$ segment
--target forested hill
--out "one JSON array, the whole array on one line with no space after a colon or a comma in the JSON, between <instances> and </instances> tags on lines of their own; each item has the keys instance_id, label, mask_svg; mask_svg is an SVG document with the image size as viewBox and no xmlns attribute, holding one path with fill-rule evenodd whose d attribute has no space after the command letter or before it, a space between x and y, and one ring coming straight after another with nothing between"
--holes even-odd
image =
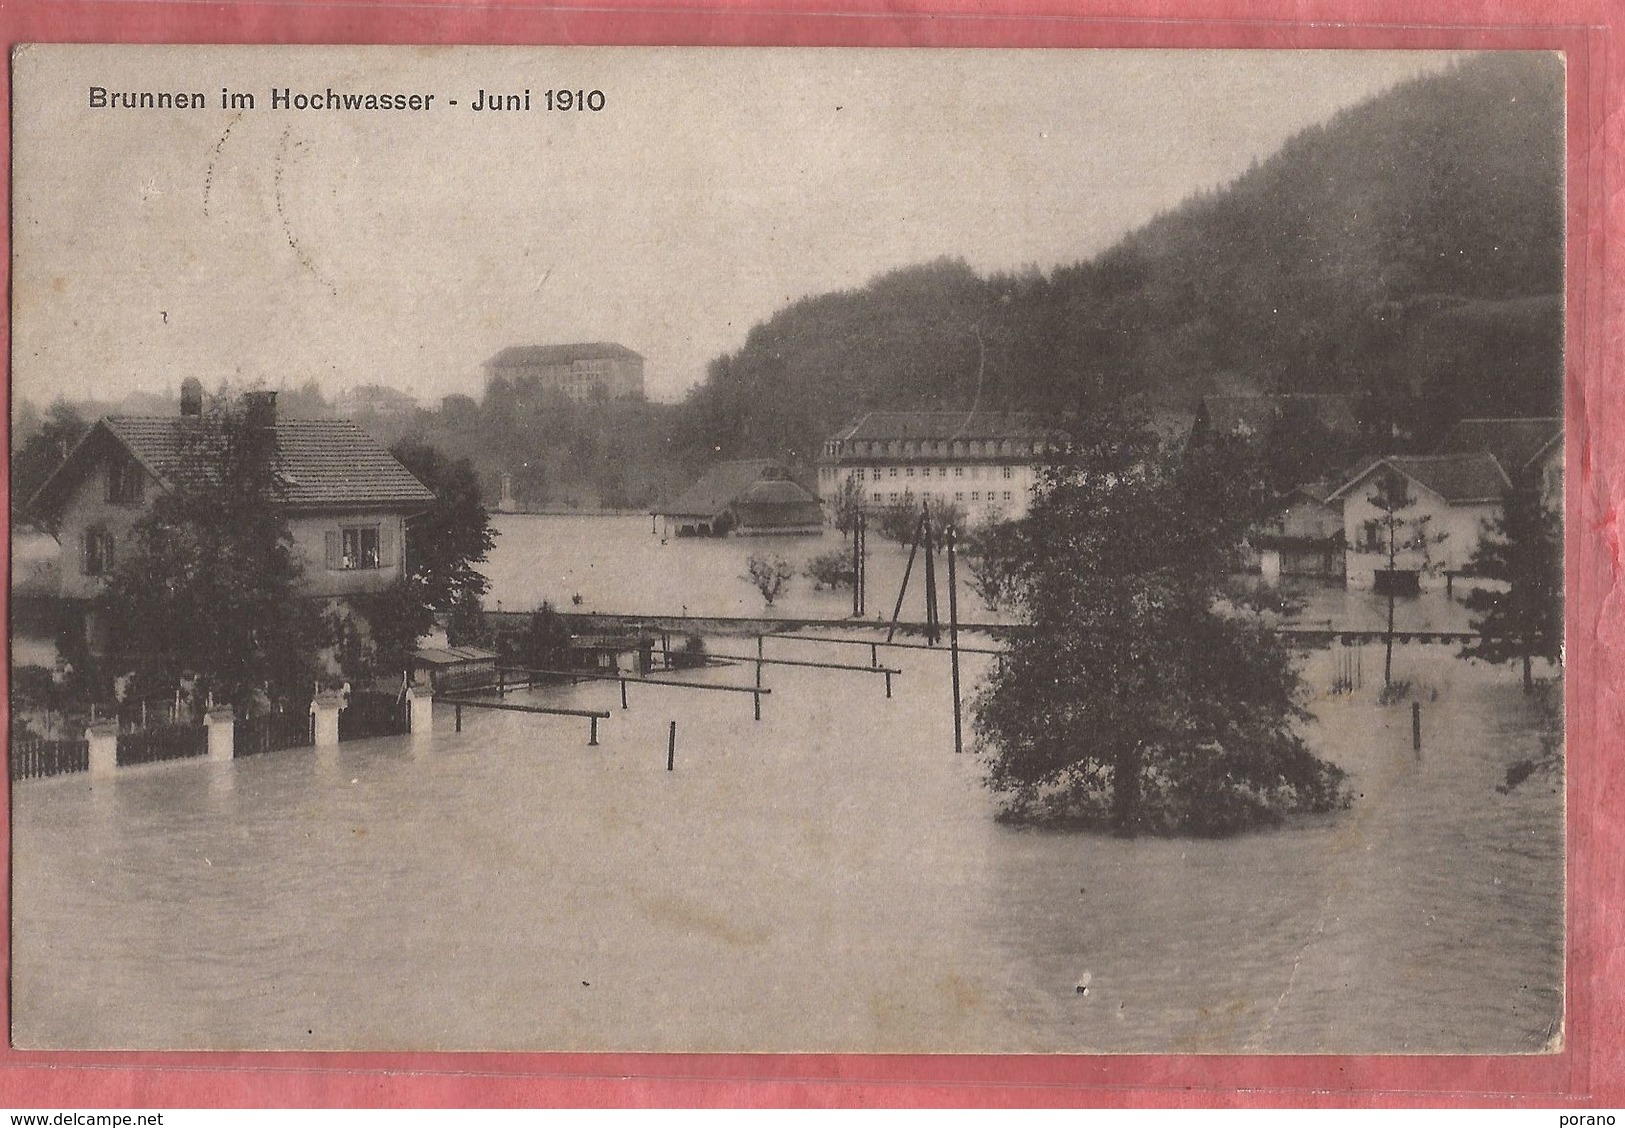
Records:
<instances>
[{"instance_id":1,"label":"forested hill","mask_svg":"<svg viewBox=\"0 0 1625 1128\"><path fill-rule=\"evenodd\" d=\"M1414 80L1303 132L1226 188L1190 200L1147 224L1095 259L1044 273L981 277L962 262L946 259L885 275L861 289L803 298L752 330L740 352L718 358L682 408L677 437L690 454L811 456L820 441L856 412L875 407L1012 407L1062 412L1087 406L1093 396L1140 393L1152 405L1189 409L1208 390L1343 391L1359 395L1368 423L1386 433L1389 417L1415 424L1417 443L1462 416L1555 413L1561 394L1563 209L1563 68L1555 54L1479 55L1441 74Z\"/></svg>"}]
</instances>

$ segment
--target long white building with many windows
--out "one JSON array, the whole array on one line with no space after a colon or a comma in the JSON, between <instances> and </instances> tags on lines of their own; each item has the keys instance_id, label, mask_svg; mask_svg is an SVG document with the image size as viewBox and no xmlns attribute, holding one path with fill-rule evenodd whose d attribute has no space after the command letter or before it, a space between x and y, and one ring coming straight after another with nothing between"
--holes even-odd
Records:
<instances>
[{"instance_id":1,"label":"long white building with many windows","mask_svg":"<svg viewBox=\"0 0 1625 1128\"><path fill-rule=\"evenodd\" d=\"M829 514L846 481L852 480L864 505L871 509L897 503L911 495L914 500L957 504L971 523L1020 517L1026 512L1050 433L1039 415L1025 413L873 411L849 424L825 443L819 461L818 490Z\"/></svg>"}]
</instances>

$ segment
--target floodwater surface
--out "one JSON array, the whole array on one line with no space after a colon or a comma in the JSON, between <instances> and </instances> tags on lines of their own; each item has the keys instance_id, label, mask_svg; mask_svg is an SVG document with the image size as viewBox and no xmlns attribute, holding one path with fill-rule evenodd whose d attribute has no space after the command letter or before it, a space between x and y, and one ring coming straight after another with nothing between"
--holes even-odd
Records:
<instances>
[{"instance_id":1,"label":"floodwater surface","mask_svg":"<svg viewBox=\"0 0 1625 1128\"><path fill-rule=\"evenodd\" d=\"M586 720L465 709L462 733L442 703L432 738L365 741L215 764L195 761L121 770L111 781L66 776L14 785L13 1017L17 1044L33 1048L579 1049L583 1050L1528 1052L1552 1045L1562 1019L1563 875L1561 781L1537 776L1507 796L1495 792L1508 762L1533 753L1532 719L1510 673L1461 664L1442 649L1413 647L1396 657L1396 674L1423 684L1424 752L1412 753L1408 707L1375 704L1376 648L1365 653L1366 686L1351 697L1319 698L1315 743L1347 769L1360 796L1347 813L1226 841L1119 839L1003 826L975 755L954 755L945 655L882 650L903 671L888 701L879 675L768 667L762 721L752 721L750 695L632 685L624 713L613 681L511 695L507 699L609 709L598 747L588 747ZM865 662L866 650L768 639L768 656ZM1326 689L1333 659L1323 650L1307 660L1312 686ZM750 684L750 667L689 674L705 682ZM678 721L674 771L666 771L669 721Z\"/></svg>"}]
</instances>

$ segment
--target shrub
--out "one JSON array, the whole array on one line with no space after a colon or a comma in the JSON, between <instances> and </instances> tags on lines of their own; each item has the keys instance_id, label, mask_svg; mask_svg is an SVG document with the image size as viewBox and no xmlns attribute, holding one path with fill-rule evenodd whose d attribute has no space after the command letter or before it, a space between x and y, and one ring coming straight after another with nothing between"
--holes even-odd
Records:
<instances>
[{"instance_id":1,"label":"shrub","mask_svg":"<svg viewBox=\"0 0 1625 1128\"><path fill-rule=\"evenodd\" d=\"M805 577L813 581L815 591L827 587L833 590L840 586L852 587L855 582L855 574L851 553L841 549L836 549L811 558L807 561L803 573Z\"/></svg>"},{"instance_id":2,"label":"shrub","mask_svg":"<svg viewBox=\"0 0 1625 1128\"><path fill-rule=\"evenodd\" d=\"M747 574L741 577L755 586L770 607L788 585L794 574L794 569L788 560L778 555L753 554L747 561Z\"/></svg>"}]
</instances>

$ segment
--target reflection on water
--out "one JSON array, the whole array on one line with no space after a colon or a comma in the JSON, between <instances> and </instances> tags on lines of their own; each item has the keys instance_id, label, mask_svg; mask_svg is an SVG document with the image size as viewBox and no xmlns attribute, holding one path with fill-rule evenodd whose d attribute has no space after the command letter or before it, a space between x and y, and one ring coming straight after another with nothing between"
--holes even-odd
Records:
<instances>
[{"instance_id":1,"label":"reflection on water","mask_svg":"<svg viewBox=\"0 0 1625 1128\"><path fill-rule=\"evenodd\" d=\"M483 572L492 580L485 606L492 609L530 611L546 599L561 609L646 615L683 614L699 617L752 617L766 614L791 618L845 618L851 614L851 589L817 591L801 571L811 557L838 550L851 553L851 542L832 529L819 536L696 538L662 538L649 518L507 515L493 518L499 536ZM869 585L868 618L891 617L908 558L907 549L870 530L867 574ZM745 575L747 559L754 554L780 555L793 565L797 574L770 609ZM959 578L959 612L964 622L997 622L972 590L970 574L962 568ZM902 619L924 621L923 554L916 560ZM947 616L946 562L937 561L943 616Z\"/></svg>"},{"instance_id":2,"label":"reflection on water","mask_svg":"<svg viewBox=\"0 0 1625 1128\"><path fill-rule=\"evenodd\" d=\"M128 769L106 784L69 776L15 787L14 1023L19 1044L34 1047L1134 1051L1536 1051L1562 1014L1562 798L1546 779L1497 795L1503 766L1532 747L1514 678L1411 648L1400 673L1429 685L1424 756L1411 754L1408 709L1381 709L1365 694L1318 701L1317 743L1350 770L1362 799L1339 817L1228 841L1127 841L999 826L974 757L953 755L944 657L893 651L905 671L889 703L877 677L770 668L762 723L752 723L749 696L634 686L624 714L613 682L536 693L537 699L611 709L598 748L587 748L584 721L467 710L461 735L443 705L432 744L387 739L216 764L196 762ZM847 649L769 640L769 654L848 661ZM667 721L679 721L676 771L665 771ZM736 667L695 675L740 685L751 673ZM1330 679L1324 652L1310 660L1317 686Z\"/></svg>"}]
</instances>

